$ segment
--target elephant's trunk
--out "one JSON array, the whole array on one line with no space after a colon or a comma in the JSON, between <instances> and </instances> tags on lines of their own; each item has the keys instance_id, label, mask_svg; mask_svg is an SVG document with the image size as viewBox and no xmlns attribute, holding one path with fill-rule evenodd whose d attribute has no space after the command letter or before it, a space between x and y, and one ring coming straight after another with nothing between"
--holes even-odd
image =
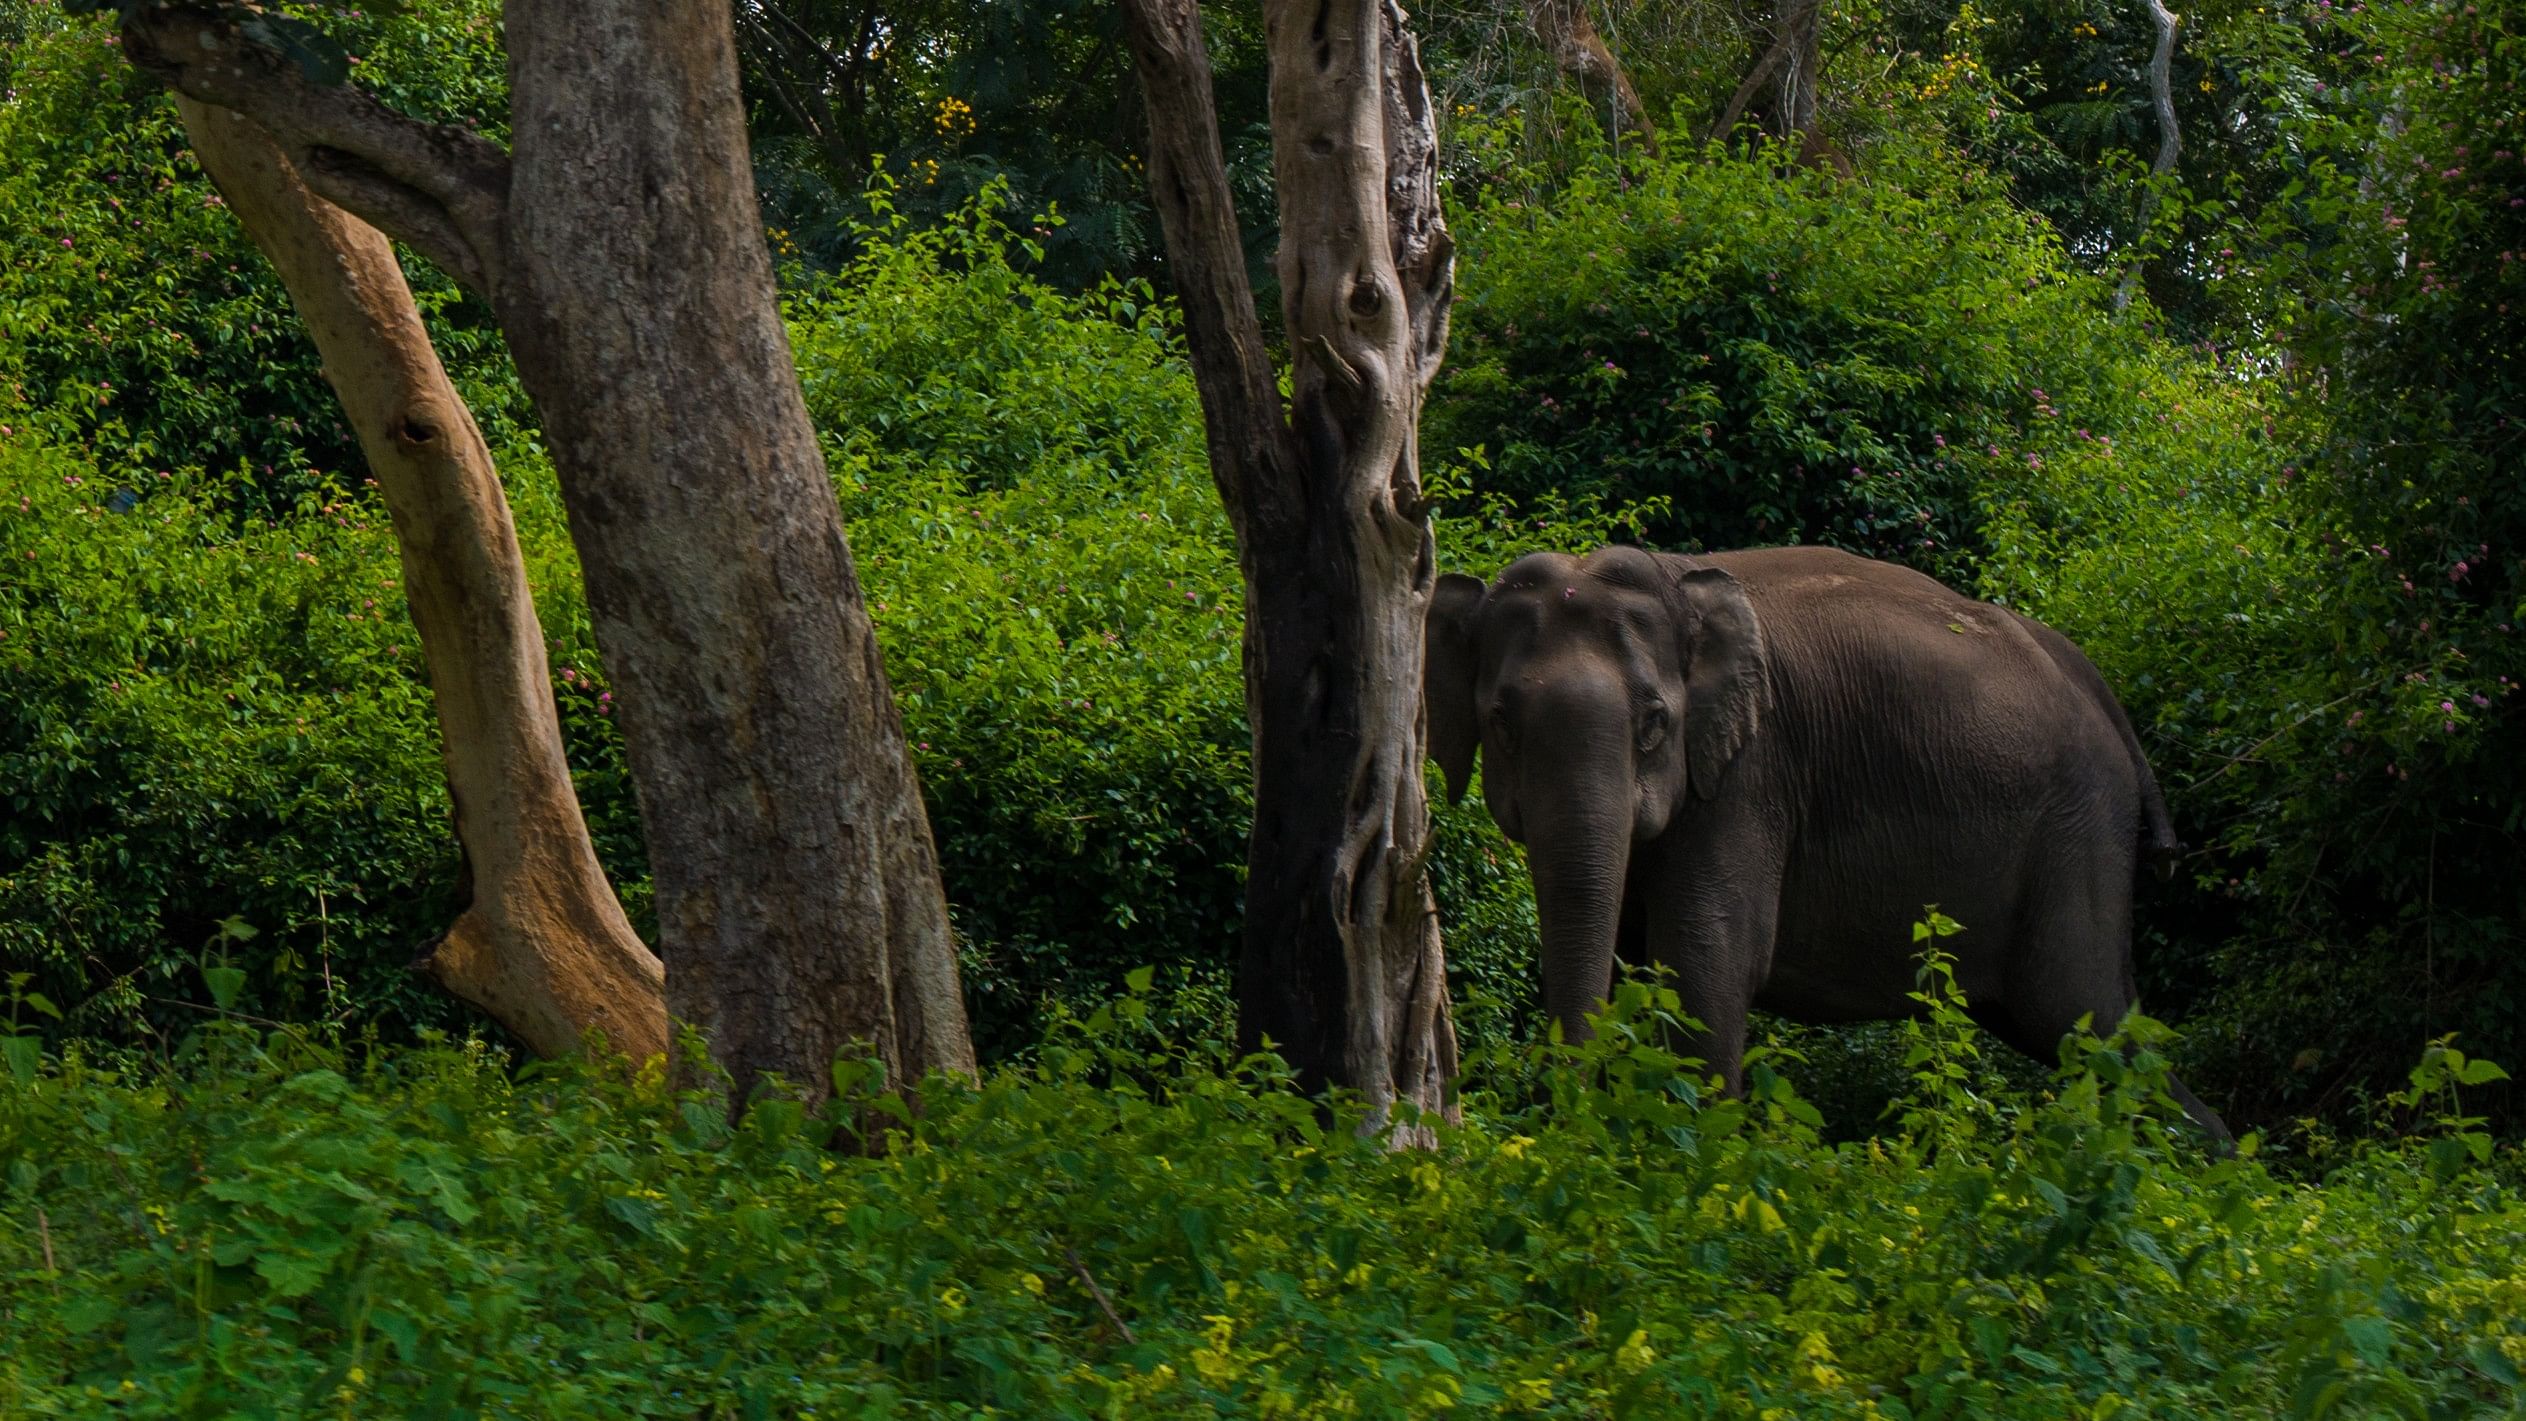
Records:
<instances>
[{"instance_id":1,"label":"elephant's trunk","mask_svg":"<svg viewBox=\"0 0 2526 1421\"><path fill-rule=\"evenodd\" d=\"M1589 810L1543 816L1543 823L1529 822L1528 855L1540 920L1545 1003L1569 1041L1584 1040L1591 1034L1584 1018L1609 996L1631 843L1630 798L1617 792L1608 811L1603 799Z\"/></svg>"}]
</instances>

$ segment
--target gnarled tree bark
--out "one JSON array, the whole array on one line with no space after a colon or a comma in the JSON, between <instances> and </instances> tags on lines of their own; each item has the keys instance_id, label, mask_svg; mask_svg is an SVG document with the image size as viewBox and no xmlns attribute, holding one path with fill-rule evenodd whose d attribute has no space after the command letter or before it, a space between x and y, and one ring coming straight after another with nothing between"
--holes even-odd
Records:
<instances>
[{"instance_id":1,"label":"gnarled tree bark","mask_svg":"<svg viewBox=\"0 0 2526 1421\"><path fill-rule=\"evenodd\" d=\"M1238 977L1241 1039L1249 1048L1271 1040L1307 1084L1357 1088L1380 1124L1398 1100L1444 1115L1458 1061L1438 926L1425 870L1429 834L1419 684L1435 550L1419 481L1416 425L1444 348L1452 293L1452 245L1437 204L1435 131L1415 43L1391 0L1267 0L1274 169L1281 210L1279 269L1292 363L1290 400L1281 400L1247 280L1221 148L1207 55L1195 0L1123 0L1151 129L1149 166L1204 407L1213 472L1237 535L1246 593L1245 663L1255 794L1245 939Z\"/></svg>"},{"instance_id":2,"label":"gnarled tree bark","mask_svg":"<svg viewBox=\"0 0 2526 1421\"><path fill-rule=\"evenodd\" d=\"M592 1028L637 1062L668 1049L662 965L633 932L597 860L569 777L551 694L543 641L503 492L484 440L440 364L388 240L374 228L311 193L269 137L241 115L179 95L176 102L195 153L247 233L279 273L356 433L392 517L409 604L433 687L445 765L473 901L415 963L456 995L477 1005L543 1056L572 1054Z\"/></svg>"},{"instance_id":3,"label":"gnarled tree bark","mask_svg":"<svg viewBox=\"0 0 2526 1421\"><path fill-rule=\"evenodd\" d=\"M1608 139L1619 143L1623 135L1632 135L1650 155L1658 152L1658 134L1629 75L1610 50L1595 25L1586 0L1526 0L1530 25L1559 70L1578 87L1605 128Z\"/></svg>"},{"instance_id":4,"label":"gnarled tree bark","mask_svg":"<svg viewBox=\"0 0 2526 1421\"><path fill-rule=\"evenodd\" d=\"M702 1029L740 1097L775 1073L820 1097L838 1052L869 1049L896 1080L973 1067L943 895L924 808L778 311L748 160L729 7L709 0L512 0L506 10L515 151L397 114L355 89L317 84L238 28L238 11L173 3L126 12L126 54L181 93L242 111L269 130L313 189L440 262L490 299L545 426L620 715L652 856L670 1012Z\"/></svg>"}]
</instances>

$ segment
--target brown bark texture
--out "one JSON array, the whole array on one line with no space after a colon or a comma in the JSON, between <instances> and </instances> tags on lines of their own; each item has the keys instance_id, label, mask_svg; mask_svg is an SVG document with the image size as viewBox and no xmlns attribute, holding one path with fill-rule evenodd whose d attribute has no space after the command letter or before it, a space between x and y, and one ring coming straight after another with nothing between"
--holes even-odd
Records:
<instances>
[{"instance_id":1,"label":"brown bark texture","mask_svg":"<svg viewBox=\"0 0 2526 1421\"><path fill-rule=\"evenodd\" d=\"M1528 22L1560 71L1578 87L1605 128L1609 139L1618 143L1627 134L1652 156L1658 152L1658 134L1627 71L1614 56L1594 23L1586 0L1527 0Z\"/></svg>"},{"instance_id":2,"label":"brown bark texture","mask_svg":"<svg viewBox=\"0 0 2526 1421\"><path fill-rule=\"evenodd\" d=\"M1457 1055L1435 907L1425 873L1429 831L1419 688L1426 606L1435 578L1434 548L1419 479L1416 426L1444 347L1452 292L1452 245L1437 204L1435 131L1417 51L1398 6L1376 0L1266 4L1275 178L1282 210L1279 267L1292 364L1288 402L1280 398L1246 281L1195 0L1123 0L1151 129L1149 165L1205 411L1214 474L1237 532L1246 592L1245 676L1255 758L1247 917L1239 975L1240 1037L1249 1048L1269 1039L1310 1087L1336 1083L1359 1090L1380 1124L1397 1101L1449 1115Z\"/></svg>"},{"instance_id":3,"label":"brown bark texture","mask_svg":"<svg viewBox=\"0 0 2526 1421\"><path fill-rule=\"evenodd\" d=\"M898 1082L932 1069L975 1069L929 823L776 301L744 130L730 9L725 3L523 0L506 8L515 140L500 310L521 375L544 417L621 714L651 848L671 1011L701 1028L742 1094L769 1072L821 1092L836 1054L866 1042Z\"/></svg>"},{"instance_id":4,"label":"brown bark texture","mask_svg":"<svg viewBox=\"0 0 2526 1421\"><path fill-rule=\"evenodd\" d=\"M126 53L180 92L241 109L270 129L314 189L441 261L490 299L545 427L617 703L651 852L671 1015L702 1030L738 1101L774 1074L821 1098L837 1054L870 1051L896 1081L973 1066L933 839L779 313L749 165L729 8L720 3L520 0L506 7L515 151L396 114L356 90L318 85L237 30L236 13L178 5L135 10L126 21Z\"/></svg>"},{"instance_id":5,"label":"brown bark texture","mask_svg":"<svg viewBox=\"0 0 2526 1421\"><path fill-rule=\"evenodd\" d=\"M545 648L504 495L485 442L438 361L390 243L374 228L311 193L261 128L235 113L180 96L176 101L194 151L245 230L278 271L357 435L392 517L408 600L433 687L445 767L473 899L442 938L426 947L414 963L547 1057L576 1052L591 1029L637 1062L666 1051L668 1043L662 966L631 929L595 855L571 784L548 681Z\"/></svg>"}]
</instances>

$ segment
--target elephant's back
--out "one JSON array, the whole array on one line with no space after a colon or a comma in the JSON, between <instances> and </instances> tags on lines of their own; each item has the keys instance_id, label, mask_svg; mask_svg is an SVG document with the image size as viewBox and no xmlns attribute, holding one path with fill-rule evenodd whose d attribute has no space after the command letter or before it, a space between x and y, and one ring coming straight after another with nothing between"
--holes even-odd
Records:
<instances>
[{"instance_id":1,"label":"elephant's back","mask_svg":"<svg viewBox=\"0 0 2526 1421\"><path fill-rule=\"evenodd\" d=\"M2139 787L2111 709L2071 674L2047 637L2075 656L2070 642L2009 610L1971 597L1910 569L1829 548L1787 547L1710 555L1704 560L1727 571L1744 586L1771 645L1777 707L1808 771L1832 777L1879 813L1936 812L1966 803L2013 807L2019 827L2065 807L2118 819L2137 813Z\"/></svg>"}]
</instances>

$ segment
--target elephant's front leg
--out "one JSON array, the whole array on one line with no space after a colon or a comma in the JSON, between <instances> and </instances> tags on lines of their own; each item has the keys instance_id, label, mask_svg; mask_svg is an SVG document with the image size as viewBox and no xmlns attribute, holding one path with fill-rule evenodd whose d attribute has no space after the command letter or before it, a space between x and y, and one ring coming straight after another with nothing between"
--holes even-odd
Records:
<instances>
[{"instance_id":1,"label":"elephant's front leg","mask_svg":"<svg viewBox=\"0 0 2526 1421\"><path fill-rule=\"evenodd\" d=\"M1775 946L1781 881L1780 859L1757 844L1739 843L1715 853L1688 842L1666 847L1648 867L1646 928L1651 957L1673 975L1684 1011L1702 1025L1681 1043L1681 1054L1703 1060L1707 1072L1719 1074L1731 1096L1743 1092L1742 1063L1749 1011L1768 974Z\"/></svg>"}]
</instances>

